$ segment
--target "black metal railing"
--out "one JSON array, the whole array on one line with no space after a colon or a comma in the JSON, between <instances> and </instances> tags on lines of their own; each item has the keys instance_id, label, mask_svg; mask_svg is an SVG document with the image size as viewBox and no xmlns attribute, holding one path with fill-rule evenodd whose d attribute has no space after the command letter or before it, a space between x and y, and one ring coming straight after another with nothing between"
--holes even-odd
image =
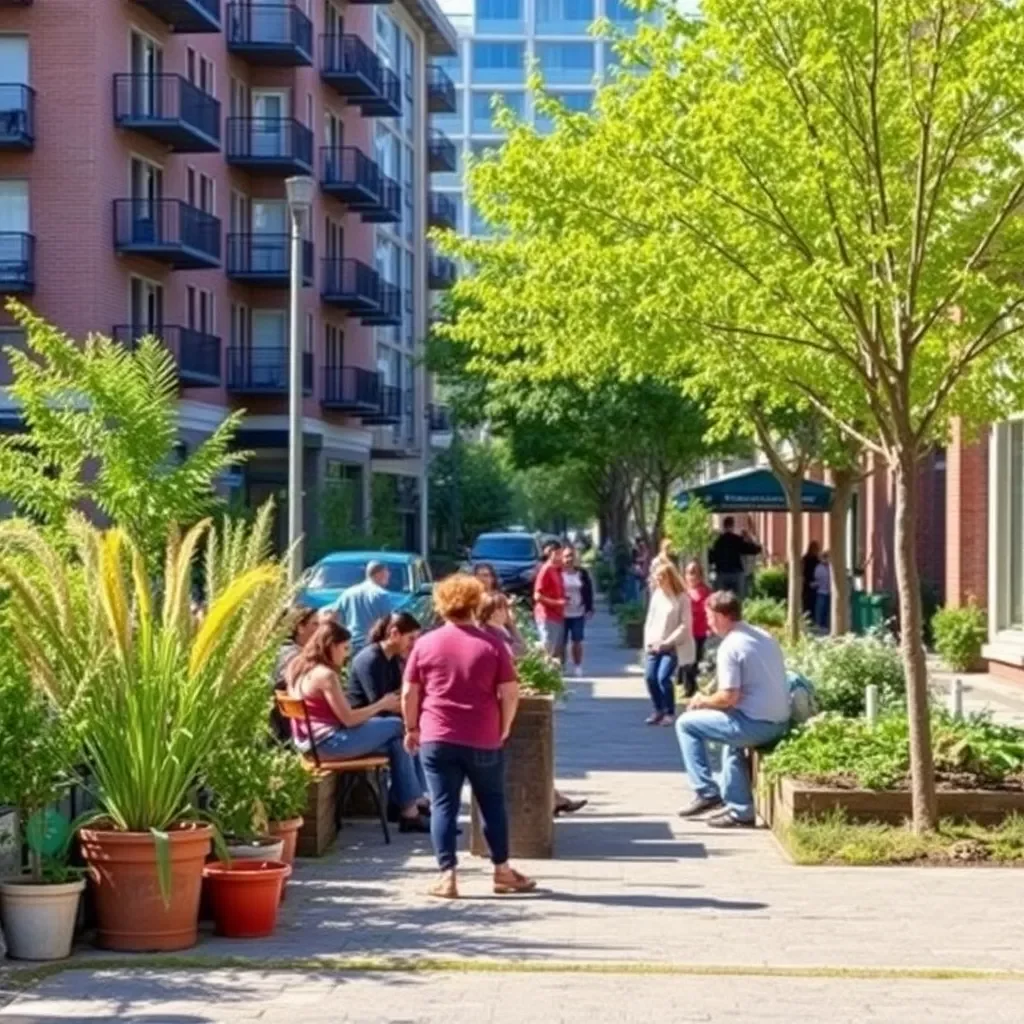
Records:
<instances>
[{"instance_id":1,"label":"black metal railing","mask_svg":"<svg viewBox=\"0 0 1024 1024\"><path fill-rule=\"evenodd\" d=\"M440 172L455 172L457 165L457 154L455 145L443 132L435 128L431 128L428 144L428 166L431 171Z\"/></svg>"},{"instance_id":2,"label":"black metal railing","mask_svg":"<svg viewBox=\"0 0 1024 1024\"><path fill-rule=\"evenodd\" d=\"M377 410L380 405L381 378L379 373L359 367L337 365L326 367L323 372L324 386L323 400L325 404L355 409Z\"/></svg>"},{"instance_id":3,"label":"black metal railing","mask_svg":"<svg viewBox=\"0 0 1024 1024\"><path fill-rule=\"evenodd\" d=\"M226 158L229 162L286 167L290 164L300 165L311 170L313 165L313 132L294 118L230 117L227 122Z\"/></svg>"},{"instance_id":4,"label":"black metal railing","mask_svg":"<svg viewBox=\"0 0 1024 1024\"><path fill-rule=\"evenodd\" d=\"M0 294L32 291L35 286L35 236L26 232L0 232Z\"/></svg>"},{"instance_id":5,"label":"black metal railing","mask_svg":"<svg viewBox=\"0 0 1024 1024\"><path fill-rule=\"evenodd\" d=\"M291 240L289 234L273 233L230 233L227 237L227 250L226 271L228 275L255 279L277 279L286 283L290 275L291 261ZM302 280L307 283L312 279L313 267L313 243L309 240L302 240Z\"/></svg>"},{"instance_id":6,"label":"black metal railing","mask_svg":"<svg viewBox=\"0 0 1024 1024\"><path fill-rule=\"evenodd\" d=\"M179 370L179 375L183 383L202 386L219 384L221 377L221 341L219 337L207 332L179 325L162 324L154 326L133 324L113 326L113 339L129 347L133 347L143 338L150 335L157 337L174 354Z\"/></svg>"},{"instance_id":7,"label":"black metal railing","mask_svg":"<svg viewBox=\"0 0 1024 1024\"><path fill-rule=\"evenodd\" d=\"M428 198L428 220L431 226L454 228L457 222L457 207L455 202L447 193L431 191Z\"/></svg>"},{"instance_id":8,"label":"black metal railing","mask_svg":"<svg viewBox=\"0 0 1024 1024\"><path fill-rule=\"evenodd\" d=\"M136 250L180 248L202 254L212 260L219 260L221 253L220 219L179 199L130 198L114 200L114 218L115 246L119 249Z\"/></svg>"},{"instance_id":9,"label":"black metal railing","mask_svg":"<svg viewBox=\"0 0 1024 1024\"><path fill-rule=\"evenodd\" d=\"M203 33L220 31L220 20L221 4L220 0L135 0L138 4L162 20L179 33Z\"/></svg>"},{"instance_id":10,"label":"black metal railing","mask_svg":"<svg viewBox=\"0 0 1024 1024\"><path fill-rule=\"evenodd\" d=\"M380 200L381 172L378 164L359 149L351 146L321 147L321 183L326 190L339 192L353 197L365 197L367 201Z\"/></svg>"},{"instance_id":11,"label":"black metal railing","mask_svg":"<svg viewBox=\"0 0 1024 1024\"><path fill-rule=\"evenodd\" d=\"M218 142L220 138L220 102L178 74L121 73L113 75L115 121L119 124L137 127L171 121L177 121Z\"/></svg>"},{"instance_id":12,"label":"black metal railing","mask_svg":"<svg viewBox=\"0 0 1024 1024\"><path fill-rule=\"evenodd\" d=\"M0 83L0 145L30 148L35 142L35 90L29 86L19 83Z\"/></svg>"},{"instance_id":13,"label":"black metal railing","mask_svg":"<svg viewBox=\"0 0 1024 1024\"><path fill-rule=\"evenodd\" d=\"M321 293L325 300L354 309L378 309L380 302L380 277L375 269L357 259L341 257L327 257L322 262L322 272Z\"/></svg>"},{"instance_id":14,"label":"black metal railing","mask_svg":"<svg viewBox=\"0 0 1024 1024\"><path fill-rule=\"evenodd\" d=\"M313 25L311 19L294 3L265 4L261 3L230 3L227 7L227 41L229 50L235 49L255 55L261 51L279 51L290 49L302 55L304 64L312 62L313 46Z\"/></svg>"},{"instance_id":15,"label":"black metal railing","mask_svg":"<svg viewBox=\"0 0 1024 1024\"><path fill-rule=\"evenodd\" d=\"M288 390L290 353L287 344L275 346L230 346L226 351L226 385L228 390L251 393L283 393ZM313 353L303 352L302 357L303 390L311 391L313 379Z\"/></svg>"},{"instance_id":16,"label":"black metal railing","mask_svg":"<svg viewBox=\"0 0 1024 1024\"><path fill-rule=\"evenodd\" d=\"M433 64L427 64L427 86L428 110L433 113L454 113L456 109L456 91L454 83L450 77L440 66Z\"/></svg>"}]
</instances>

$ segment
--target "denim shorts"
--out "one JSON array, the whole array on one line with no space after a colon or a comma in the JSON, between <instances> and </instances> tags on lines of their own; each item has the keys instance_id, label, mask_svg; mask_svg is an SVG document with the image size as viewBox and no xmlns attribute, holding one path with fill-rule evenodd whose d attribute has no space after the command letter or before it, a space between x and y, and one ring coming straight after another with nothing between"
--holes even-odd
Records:
<instances>
[{"instance_id":1,"label":"denim shorts","mask_svg":"<svg viewBox=\"0 0 1024 1024\"><path fill-rule=\"evenodd\" d=\"M565 642L582 643L584 639L585 627L585 616L569 617L564 620L564 632Z\"/></svg>"}]
</instances>

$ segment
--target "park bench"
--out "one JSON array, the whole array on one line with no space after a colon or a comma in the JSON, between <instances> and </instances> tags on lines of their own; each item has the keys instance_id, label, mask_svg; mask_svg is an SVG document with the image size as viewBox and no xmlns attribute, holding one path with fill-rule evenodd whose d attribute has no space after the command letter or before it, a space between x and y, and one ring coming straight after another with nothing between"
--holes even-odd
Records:
<instances>
[{"instance_id":1,"label":"park bench","mask_svg":"<svg viewBox=\"0 0 1024 1024\"><path fill-rule=\"evenodd\" d=\"M387 805L385 796L384 773L389 768L389 758L383 755L372 755L356 758L333 758L322 755L317 748L306 702L300 698L292 698L278 691L275 695L278 711L287 721L304 721L310 741L310 750L302 754L302 762L311 775L311 782L316 784L313 789L313 826L319 832L313 843L318 848L325 844L319 834L323 824L319 795L321 784L329 780L334 782L333 816L335 831L339 830L354 789L363 784L370 794L382 828L385 843L390 845L390 834L387 818Z\"/></svg>"}]
</instances>

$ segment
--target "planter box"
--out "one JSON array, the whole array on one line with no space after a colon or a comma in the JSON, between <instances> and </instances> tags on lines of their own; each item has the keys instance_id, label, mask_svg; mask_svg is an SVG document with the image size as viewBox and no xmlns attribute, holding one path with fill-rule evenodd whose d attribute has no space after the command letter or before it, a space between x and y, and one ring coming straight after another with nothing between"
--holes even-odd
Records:
<instances>
[{"instance_id":1,"label":"planter box","mask_svg":"<svg viewBox=\"0 0 1024 1024\"><path fill-rule=\"evenodd\" d=\"M760 778L758 788L758 814L771 828L784 827L795 820L818 817L841 808L852 822L876 821L898 825L911 817L911 796L909 791L842 790L817 787L789 778L784 778L772 787ZM981 790L941 791L937 792L939 817L968 819L987 826L997 825L1012 813L1024 814L1024 792Z\"/></svg>"},{"instance_id":2,"label":"planter box","mask_svg":"<svg viewBox=\"0 0 1024 1024\"><path fill-rule=\"evenodd\" d=\"M511 857L525 859L544 859L553 857L554 833L554 764L553 699L548 696L523 696L505 750L505 787ZM489 851L483 837L480 813L474 799L471 811L471 850L474 855L489 857Z\"/></svg>"},{"instance_id":3,"label":"planter box","mask_svg":"<svg viewBox=\"0 0 1024 1024\"><path fill-rule=\"evenodd\" d=\"M623 633L624 643L627 648L638 650L643 647L643 642L644 624L641 622L627 622L623 628Z\"/></svg>"},{"instance_id":4,"label":"planter box","mask_svg":"<svg viewBox=\"0 0 1024 1024\"><path fill-rule=\"evenodd\" d=\"M337 837L336 811L337 777L334 773L326 773L312 775L307 790L307 803L303 815L303 824L297 838L297 854L303 857L319 857L328 849Z\"/></svg>"}]
</instances>

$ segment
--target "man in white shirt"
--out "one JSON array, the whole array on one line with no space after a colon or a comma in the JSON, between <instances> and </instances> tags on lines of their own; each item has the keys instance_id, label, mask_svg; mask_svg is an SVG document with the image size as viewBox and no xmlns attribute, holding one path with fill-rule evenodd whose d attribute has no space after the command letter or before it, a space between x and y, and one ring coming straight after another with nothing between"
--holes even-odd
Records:
<instances>
[{"instance_id":1,"label":"man in white shirt","mask_svg":"<svg viewBox=\"0 0 1024 1024\"><path fill-rule=\"evenodd\" d=\"M717 691L710 696L696 695L675 724L683 761L695 794L693 802L678 813L685 818L725 806L725 810L709 819L707 824L721 828L755 825L755 812L749 776L743 749L768 744L786 733L790 717L789 689L783 654L778 642L769 634L743 622L741 602L733 592L719 591L709 598L706 605L710 629L721 639L717 654ZM715 780L707 757L707 742L723 744L723 766L721 788Z\"/></svg>"}]
</instances>

